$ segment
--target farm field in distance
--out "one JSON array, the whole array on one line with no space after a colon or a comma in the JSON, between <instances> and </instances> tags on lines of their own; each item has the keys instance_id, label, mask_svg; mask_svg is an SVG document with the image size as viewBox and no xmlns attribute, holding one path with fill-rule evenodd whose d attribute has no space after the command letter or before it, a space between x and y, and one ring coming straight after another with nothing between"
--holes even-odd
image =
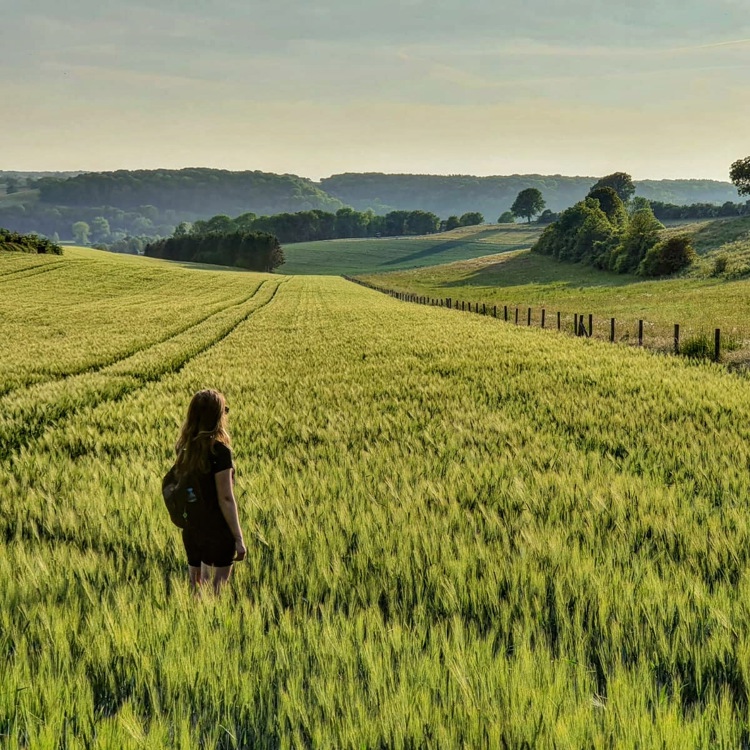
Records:
<instances>
[{"instance_id":1,"label":"farm field in distance","mask_svg":"<svg viewBox=\"0 0 750 750\"><path fill-rule=\"evenodd\" d=\"M703 334L712 337L714 328L719 327L736 352L727 352L728 359L746 358L750 344L750 279L729 280L710 277L711 261L718 253L725 252L739 264L750 254L750 220L717 222L670 227L667 232L693 231L701 257L692 275L662 280L648 280L641 277L604 272L583 264L564 263L524 250L495 255L439 266L380 274L358 274L359 278L382 287L423 296L510 307L513 318L518 305L520 323L527 324L527 307L532 306L532 324L539 326L541 309L546 308L548 325L556 325L553 315L560 310L563 314L563 324L572 330L574 314L595 315L595 335L604 338L609 336L610 317L616 317L618 340L637 342L637 320L645 320L644 339L667 349L671 347L674 323L680 323L683 341Z\"/></svg>"},{"instance_id":2,"label":"farm field in distance","mask_svg":"<svg viewBox=\"0 0 750 750\"><path fill-rule=\"evenodd\" d=\"M478 257L490 254L530 247L539 235L540 230L537 226L528 227L520 225L483 225L466 227L439 234L417 237L351 239L289 244L284 245L285 263L281 268L281 272L291 274L351 275L369 272L382 272L400 269L421 267Z\"/></svg>"},{"instance_id":3,"label":"farm field in distance","mask_svg":"<svg viewBox=\"0 0 750 750\"><path fill-rule=\"evenodd\" d=\"M750 382L716 367L505 324L489 318L403 303L341 279L193 269L145 259L68 248L61 258L0 254L0 322L14 344L0 349L0 535L0 744L4 748L248 748L336 747L735 748L749 746L750 642ZM238 500L249 553L224 597L196 602L188 595L180 534L171 526L159 492L179 425L193 391L216 386L227 394L238 473Z\"/></svg>"}]
</instances>

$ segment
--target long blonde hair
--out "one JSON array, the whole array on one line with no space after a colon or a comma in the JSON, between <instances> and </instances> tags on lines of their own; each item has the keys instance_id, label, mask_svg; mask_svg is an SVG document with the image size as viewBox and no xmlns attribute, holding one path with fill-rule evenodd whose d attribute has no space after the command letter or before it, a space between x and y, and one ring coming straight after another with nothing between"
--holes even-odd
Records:
<instances>
[{"instance_id":1,"label":"long blonde hair","mask_svg":"<svg viewBox=\"0 0 750 750\"><path fill-rule=\"evenodd\" d=\"M215 443L219 442L231 448L231 440L227 426L227 410L225 396L216 390L206 389L196 393L191 400L186 419L181 428L176 445L177 458L176 463L178 472L183 474L194 472L207 473L210 469L209 454L213 452Z\"/></svg>"}]
</instances>

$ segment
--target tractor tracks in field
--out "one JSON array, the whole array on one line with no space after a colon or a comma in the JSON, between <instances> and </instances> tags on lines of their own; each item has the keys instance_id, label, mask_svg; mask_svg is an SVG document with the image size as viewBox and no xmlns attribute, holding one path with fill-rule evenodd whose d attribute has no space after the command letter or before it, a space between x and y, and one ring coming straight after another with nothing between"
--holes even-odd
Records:
<instances>
[{"instance_id":1,"label":"tractor tracks in field","mask_svg":"<svg viewBox=\"0 0 750 750\"><path fill-rule=\"evenodd\" d=\"M59 261L55 262L45 263L38 264L20 269L17 269L0 273L0 283L22 279L22 280L56 270L65 265L66 261Z\"/></svg>"},{"instance_id":2,"label":"tractor tracks in field","mask_svg":"<svg viewBox=\"0 0 750 750\"><path fill-rule=\"evenodd\" d=\"M231 302L188 324L170 332L161 338L137 346L123 353L117 354L106 360L92 364L64 373L45 375L41 372L37 378L35 373L30 373L27 379L8 384L6 388L0 387L0 398L27 388L66 380L81 375L95 373L118 364L134 356L164 344L173 339L184 334L232 308L237 308L247 303L257 295L267 280L263 280L255 288L252 293L236 302Z\"/></svg>"},{"instance_id":3,"label":"tractor tracks in field","mask_svg":"<svg viewBox=\"0 0 750 750\"><path fill-rule=\"evenodd\" d=\"M196 334L196 328L210 324L219 313L209 316L203 323L189 328L181 334L170 337L165 341L98 370L69 377L62 381L52 381L29 387L26 391L27 403L15 408L11 404L5 405L0 398L0 460L7 460L44 435L46 431L60 427L82 407L95 408L106 403L115 403L151 384L178 373L192 361L218 345L250 318L273 302L286 279L278 281L265 299L258 300L272 282L264 280L247 301L237 306L258 301L250 309L228 320L216 330L200 334L204 338L172 353L168 349L181 337ZM159 346L165 347L165 357L147 364L140 370L131 368L127 361L157 350Z\"/></svg>"}]
</instances>

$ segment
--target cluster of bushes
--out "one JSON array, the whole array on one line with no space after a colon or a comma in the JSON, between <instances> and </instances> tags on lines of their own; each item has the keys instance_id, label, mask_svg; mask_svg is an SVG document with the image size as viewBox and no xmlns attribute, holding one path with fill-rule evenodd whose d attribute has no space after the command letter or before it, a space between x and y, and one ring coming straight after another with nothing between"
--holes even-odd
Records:
<instances>
[{"instance_id":1,"label":"cluster of bushes","mask_svg":"<svg viewBox=\"0 0 750 750\"><path fill-rule=\"evenodd\" d=\"M467 213L460 217L452 216L443 222L434 214L420 210L408 211L392 211L384 216L379 216L370 211L360 212L350 208L341 208L335 213L316 210L260 216L247 212L234 218L224 215L218 215L206 220L199 220L191 224L183 223L175 229L175 236L200 236L218 233L251 232L265 232L275 235L282 243L290 243L337 239L430 234L463 226L469 226L484 223L484 217L478 212Z\"/></svg>"},{"instance_id":2,"label":"cluster of bushes","mask_svg":"<svg viewBox=\"0 0 750 750\"><path fill-rule=\"evenodd\" d=\"M52 254L61 255L63 251L61 247L56 243L46 238L36 235L25 235L12 231L0 228L0 251L16 251L41 254Z\"/></svg>"},{"instance_id":3,"label":"cluster of bushes","mask_svg":"<svg viewBox=\"0 0 750 750\"><path fill-rule=\"evenodd\" d=\"M594 187L586 199L563 211L557 221L547 227L533 248L535 252L551 256L559 260L588 263L596 267L622 273L637 273L644 276L659 276L673 273L692 263L696 256L689 237L684 235L661 240L664 227L656 218L646 199L635 199L630 213L615 190L609 187Z\"/></svg>"},{"instance_id":4,"label":"cluster of bushes","mask_svg":"<svg viewBox=\"0 0 750 750\"><path fill-rule=\"evenodd\" d=\"M147 245L144 252L146 256L170 260L183 261L239 267L261 272L270 272L284 263L283 251L277 238L269 233L236 231L225 233L214 233L199 235L184 235L158 240Z\"/></svg>"}]
</instances>

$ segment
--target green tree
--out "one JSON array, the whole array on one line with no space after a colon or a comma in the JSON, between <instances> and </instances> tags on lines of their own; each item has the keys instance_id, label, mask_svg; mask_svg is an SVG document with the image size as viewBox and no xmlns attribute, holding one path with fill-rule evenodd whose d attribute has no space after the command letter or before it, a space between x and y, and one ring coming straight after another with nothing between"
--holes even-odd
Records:
<instances>
[{"instance_id":1,"label":"green tree","mask_svg":"<svg viewBox=\"0 0 750 750\"><path fill-rule=\"evenodd\" d=\"M411 235L420 235L431 234L437 232L440 224L440 218L433 213L420 210L415 210L410 213L406 221L405 228L406 232Z\"/></svg>"},{"instance_id":2,"label":"green tree","mask_svg":"<svg viewBox=\"0 0 750 750\"><path fill-rule=\"evenodd\" d=\"M211 233L228 233L236 231L235 222L227 215L222 214L211 217L206 223L206 232Z\"/></svg>"},{"instance_id":3,"label":"green tree","mask_svg":"<svg viewBox=\"0 0 750 750\"><path fill-rule=\"evenodd\" d=\"M186 236L190 234L192 229L192 224L189 222L182 222L176 226L172 236L177 237L182 237Z\"/></svg>"},{"instance_id":4,"label":"green tree","mask_svg":"<svg viewBox=\"0 0 750 750\"><path fill-rule=\"evenodd\" d=\"M256 214L252 212L245 212L235 218L234 222L238 231L244 232L248 232L252 230L253 224L257 218Z\"/></svg>"},{"instance_id":5,"label":"green tree","mask_svg":"<svg viewBox=\"0 0 750 750\"><path fill-rule=\"evenodd\" d=\"M636 189L631 176L624 172L616 172L600 179L591 189L591 192L599 188L606 187L612 188L619 196L623 203L627 204L634 194Z\"/></svg>"},{"instance_id":6,"label":"green tree","mask_svg":"<svg viewBox=\"0 0 750 750\"><path fill-rule=\"evenodd\" d=\"M336 238L360 238L367 236L367 228L368 220L366 214L356 211L349 207L338 209L335 215L335 226L334 230Z\"/></svg>"},{"instance_id":7,"label":"green tree","mask_svg":"<svg viewBox=\"0 0 750 750\"><path fill-rule=\"evenodd\" d=\"M630 273L636 271L650 249L657 244L664 227L655 217L650 207L636 211L631 217L620 244L611 256L611 268L619 273Z\"/></svg>"},{"instance_id":8,"label":"green tree","mask_svg":"<svg viewBox=\"0 0 750 750\"><path fill-rule=\"evenodd\" d=\"M461 223L459 217L454 215L450 215L446 221L445 226L446 231L450 231L457 228L461 226Z\"/></svg>"},{"instance_id":9,"label":"green tree","mask_svg":"<svg viewBox=\"0 0 750 750\"><path fill-rule=\"evenodd\" d=\"M636 271L639 275L652 277L670 275L688 266L698 257L692 245L690 235L681 235L671 237L658 243L649 249Z\"/></svg>"},{"instance_id":10,"label":"green tree","mask_svg":"<svg viewBox=\"0 0 750 750\"><path fill-rule=\"evenodd\" d=\"M105 242L110 238L111 232L109 221L104 217L98 216L91 220L90 229L93 242Z\"/></svg>"},{"instance_id":11,"label":"green tree","mask_svg":"<svg viewBox=\"0 0 750 750\"><path fill-rule=\"evenodd\" d=\"M730 176L731 180L737 188L740 195L750 195L750 156L733 163L730 170Z\"/></svg>"},{"instance_id":12,"label":"green tree","mask_svg":"<svg viewBox=\"0 0 750 750\"><path fill-rule=\"evenodd\" d=\"M622 227L627 224L628 216L623 202L616 191L610 187L600 187L592 189L589 193L588 198L598 200L600 207L605 214L612 225L618 227Z\"/></svg>"},{"instance_id":13,"label":"green tree","mask_svg":"<svg viewBox=\"0 0 750 750\"><path fill-rule=\"evenodd\" d=\"M536 188L527 188L520 192L510 209L514 216L527 218L529 225L533 217L543 211L546 205L540 190Z\"/></svg>"},{"instance_id":14,"label":"green tree","mask_svg":"<svg viewBox=\"0 0 750 750\"><path fill-rule=\"evenodd\" d=\"M467 212L462 215L459 220L461 226L471 226L480 225L484 223L484 216L479 212Z\"/></svg>"},{"instance_id":15,"label":"green tree","mask_svg":"<svg viewBox=\"0 0 750 750\"><path fill-rule=\"evenodd\" d=\"M77 221L72 226L72 231L74 239L78 244L85 245L89 242L90 227L85 221Z\"/></svg>"},{"instance_id":16,"label":"green tree","mask_svg":"<svg viewBox=\"0 0 750 750\"><path fill-rule=\"evenodd\" d=\"M515 216L512 211L508 210L503 212L499 218L498 221L499 224L510 224L515 223Z\"/></svg>"}]
</instances>

